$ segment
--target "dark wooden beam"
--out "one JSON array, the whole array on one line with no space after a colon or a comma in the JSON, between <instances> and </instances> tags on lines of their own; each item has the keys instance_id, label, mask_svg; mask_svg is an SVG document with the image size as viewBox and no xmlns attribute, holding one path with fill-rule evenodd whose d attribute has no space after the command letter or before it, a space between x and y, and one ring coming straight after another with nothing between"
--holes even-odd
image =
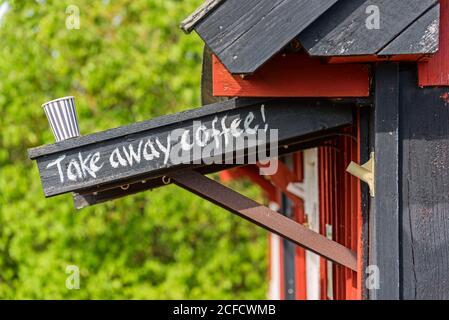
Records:
<instances>
[{"instance_id":1,"label":"dark wooden beam","mask_svg":"<svg viewBox=\"0 0 449 320\"><path fill-rule=\"evenodd\" d=\"M213 55L211 50L206 46L204 46L203 55L202 65L201 80L201 101L202 105L207 105L230 99L229 97L221 97L214 95L213 90ZM232 97L238 96L237 94Z\"/></svg>"},{"instance_id":2,"label":"dark wooden beam","mask_svg":"<svg viewBox=\"0 0 449 320\"><path fill-rule=\"evenodd\" d=\"M245 219L281 236L308 250L355 271L357 270L357 259L356 255L353 251L314 232L283 215L271 210L244 196L200 174L193 171L187 170L170 174L171 179L179 186L207 200L212 202L225 209L240 216Z\"/></svg>"},{"instance_id":3,"label":"dark wooden beam","mask_svg":"<svg viewBox=\"0 0 449 320\"><path fill-rule=\"evenodd\" d=\"M365 183L361 183L361 193L362 197L361 204L361 216L362 222L361 237L360 235L361 242L360 246L361 250L359 260L362 263L361 270L366 270L369 265L369 249L370 245L369 238L369 227L370 207L371 199L368 185ZM360 163L366 163L370 160L371 152L374 151L371 147L372 145L371 141L372 137L371 119L372 108L359 108L359 124L360 130L359 134L360 152ZM367 300L369 297L368 287L362 284L365 284L368 276L366 272L362 272L358 276L362 285L361 294L363 300Z\"/></svg>"},{"instance_id":4,"label":"dark wooden beam","mask_svg":"<svg viewBox=\"0 0 449 320\"><path fill-rule=\"evenodd\" d=\"M445 300L449 298L449 276L447 272L449 265L449 228L449 126L449 91L448 87L434 88L420 88L417 84L417 67L413 64L389 65L377 66L375 86L374 137L376 156L376 198L371 202L370 223L370 265L378 266L380 273L380 290L370 290L370 299L416 299Z\"/></svg>"},{"instance_id":5,"label":"dark wooden beam","mask_svg":"<svg viewBox=\"0 0 449 320\"><path fill-rule=\"evenodd\" d=\"M405 30L416 20L424 14L433 6L438 3L438 0L405 1L401 0L353 0L351 1L340 1L318 19L312 25L299 35L300 42L310 55L323 57L340 56L375 55ZM371 13L366 10L371 5L376 5L379 9L380 24L379 29L367 29L367 21Z\"/></svg>"},{"instance_id":6,"label":"dark wooden beam","mask_svg":"<svg viewBox=\"0 0 449 320\"><path fill-rule=\"evenodd\" d=\"M372 202L370 228L370 265L378 266L380 273L380 288L370 290L370 299L399 299L400 295L399 253L400 255L399 238L400 182L399 167L400 158L399 153L399 65L395 63L377 64L375 75L374 139L375 159L375 197Z\"/></svg>"},{"instance_id":7,"label":"dark wooden beam","mask_svg":"<svg viewBox=\"0 0 449 320\"><path fill-rule=\"evenodd\" d=\"M421 88L417 86L416 66L412 65L403 68L401 75L401 91L400 95L401 107L401 132L402 150L401 154L402 178L401 257L402 298L407 300L412 299L423 300L449 300L449 141L449 87L431 88Z\"/></svg>"}]
</instances>

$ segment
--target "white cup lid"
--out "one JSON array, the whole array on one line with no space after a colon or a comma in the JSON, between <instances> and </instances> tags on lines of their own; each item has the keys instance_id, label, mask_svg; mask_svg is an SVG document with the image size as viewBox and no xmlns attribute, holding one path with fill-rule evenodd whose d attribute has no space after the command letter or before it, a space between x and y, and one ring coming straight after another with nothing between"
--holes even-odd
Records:
<instances>
[{"instance_id":1,"label":"white cup lid","mask_svg":"<svg viewBox=\"0 0 449 320\"><path fill-rule=\"evenodd\" d=\"M74 101L74 96L65 96L67 97L63 97L49 101L41 105L43 106L40 107L44 107L49 104L52 103L59 101L66 100L71 100L73 99Z\"/></svg>"}]
</instances>

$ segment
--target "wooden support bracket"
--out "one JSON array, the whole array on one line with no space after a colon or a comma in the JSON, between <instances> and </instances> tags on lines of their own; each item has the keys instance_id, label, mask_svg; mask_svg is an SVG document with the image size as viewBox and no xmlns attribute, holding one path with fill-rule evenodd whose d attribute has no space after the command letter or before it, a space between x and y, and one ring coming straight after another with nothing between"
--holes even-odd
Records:
<instances>
[{"instance_id":1,"label":"wooden support bracket","mask_svg":"<svg viewBox=\"0 0 449 320\"><path fill-rule=\"evenodd\" d=\"M321 235L308 229L300 224L226 187L221 184L194 171L188 170L171 173L170 177L175 184L207 200L212 202L225 209L280 236L289 240L302 247L336 263L344 266L352 270L357 271L357 256L355 252L336 242L332 241Z\"/></svg>"}]
</instances>

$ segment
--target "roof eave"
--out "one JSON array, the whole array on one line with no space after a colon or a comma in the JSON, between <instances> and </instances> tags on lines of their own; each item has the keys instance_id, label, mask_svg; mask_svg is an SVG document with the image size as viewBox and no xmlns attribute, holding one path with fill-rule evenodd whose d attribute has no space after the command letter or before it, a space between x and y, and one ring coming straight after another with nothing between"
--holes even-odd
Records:
<instances>
[{"instance_id":1,"label":"roof eave","mask_svg":"<svg viewBox=\"0 0 449 320\"><path fill-rule=\"evenodd\" d=\"M180 26L183 31L187 34L194 30L195 26L209 14L215 10L219 5L227 0L205 0L205 2L199 7L189 16L181 22Z\"/></svg>"}]
</instances>

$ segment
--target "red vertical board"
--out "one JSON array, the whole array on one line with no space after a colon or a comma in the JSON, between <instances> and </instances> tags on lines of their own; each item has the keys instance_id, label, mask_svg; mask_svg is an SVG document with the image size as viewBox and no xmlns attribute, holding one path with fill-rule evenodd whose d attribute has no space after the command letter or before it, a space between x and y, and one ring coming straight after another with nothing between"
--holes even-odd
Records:
<instances>
[{"instance_id":1,"label":"red vertical board","mask_svg":"<svg viewBox=\"0 0 449 320\"><path fill-rule=\"evenodd\" d=\"M319 210L320 214L319 217L320 233L324 236L326 233L325 224L327 220L325 214L327 211L325 204L326 198L324 192L322 192L321 186L324 186L326 184L324 170L324 159L325 155L324 148L318 148L318 159L319 159L318 163L319 169L318 167L319 173L318 177L319 189ZM320 284L321 290L320 294L321 296L321 300L327 300L327 279L326 260L320 257Z\"/></svg>"},{"instance_id":2,"label":"red vertical board","mask_svg":"<svg viewBox=\"0 0 449 320\"><path fill-rule=\"evenodd\" d=\"M331 225L333 229L333 240L338 242L355 251L359 251L361 236L361 195L360 182L348 174L345 170L350 161L359 162L358 125L344 131L342 136L332 141L328 142L328 146L319 148L319 170L320 230L322 234L326 234L326 225ZM333 299L338 300L355 300L361 298L361 283L360 279L361 270L355 272L334 264L332 267L333 271ZM328 299L327 290L330 283L327 283L327 264L323 258L321 264L321 299Z\"/></svg>"}]
</instances>

